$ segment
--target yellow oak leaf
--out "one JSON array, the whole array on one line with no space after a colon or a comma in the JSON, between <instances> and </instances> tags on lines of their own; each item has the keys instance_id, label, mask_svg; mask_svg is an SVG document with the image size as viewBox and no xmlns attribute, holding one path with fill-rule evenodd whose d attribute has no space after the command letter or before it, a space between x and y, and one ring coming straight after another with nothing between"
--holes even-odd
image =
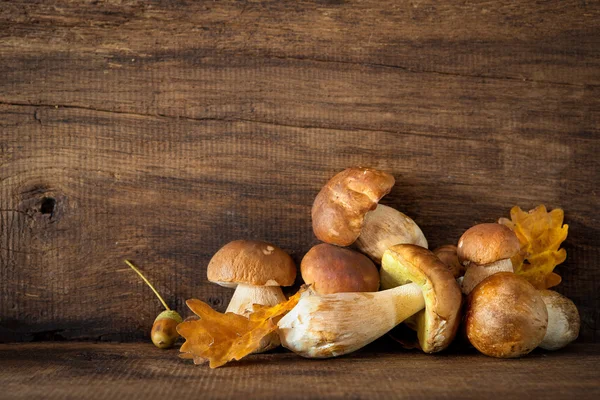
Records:
<instances>
[{"instance_id":1,"label":"yellow oak leaf","mask_svg":"<svg viewBox=\"0 0 600 400\"><path fill-rule=\"evenodd\" d=\"M196 299L187 300L186 304L200 318L196 320L186 321L177 326L177 331L187 341L181 346L182 358L193 359L196 365L208 361L211 368L217 368L232 360L239 360L261 348L261 340L277 330L277 322L296 305L301 295L301 290L288 300L271 307L258 305L254 305L253 310L247 317L231 313L219 313L203 302Z\"/></svg>"},{"instance_id":2,"label":"yellow oak leaf","mask_svg":"<svg viewBox=\"0 0 600 400\"><path fill-rule=\"evenodd\" d=\"M553 272L554 268L566 260L566 250L559 248L568 235L568 225L563 225L564 213L563 209L555 209L549 212L544 205L540 205L527 213L517 206L513 207L510 212L511 219L500 218L498 222L512 229L520 241L521 249L519 253L511 258L515 273L522 276L538 289L545 289L558 285L561 281L560 276Z\"/></svg>"}]
</instances>

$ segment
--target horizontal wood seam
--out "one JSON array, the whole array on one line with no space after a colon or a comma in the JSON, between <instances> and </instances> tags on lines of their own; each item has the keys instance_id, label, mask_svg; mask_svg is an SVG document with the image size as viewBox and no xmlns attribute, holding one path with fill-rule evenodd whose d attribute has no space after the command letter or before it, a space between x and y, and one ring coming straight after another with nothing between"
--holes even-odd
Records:
<instances>
[{"instance_id":1,"label":"horizontal wood seam","mask_svg":"<svg viewBox=\"0 0 600 400\"><path fill-rule=\"evenodd\" d=\"M591 87L593 88L600 87L600 85L587 83L581 84L542 80L537 80L525 78L520 78L505 76L486 75L476 74L464 74L452 72L447 72L431 70L418 70L398 65L378 63L346 61L321 59L304 57L291 57L285 56L271 55L265 59L271 58L284 60L307 61L311 62L343 64L377 68L396 69L411 73L419 74L418 73L468 78L481 79L504 80L543 84L576 87Z\"/></svg>"},{"instance_id":2,"label":"horizontal wood seam","mask_svg":"<svg viewBox=\"0 0 600 400\"><path fill-rule=\"evenodd\" d=\"M195 121L199 122L204 121L231 122L243 122L268 125L279 127L333 131L346 132L360 132L385 133L411 135L419 137L425 137L443 139L477 141L486 141L475 137L466 138L455 136L426 134L404 131L399 131L379 129L353 128L348 129L314 125L301 125L287 124L242 118L226 118L175 116L166 114L148 114L126 111L122 111L96 108L76 105L54 104L39 104L19 102L8 102L0 101L0 105L8 106L21 107L51 108L56 109L60 108L91 111L95 112L127 115L151 118ZM34 119L41 123L40 119L37 115L37 111L34 111Z\"/></svg>"}]
</instances>

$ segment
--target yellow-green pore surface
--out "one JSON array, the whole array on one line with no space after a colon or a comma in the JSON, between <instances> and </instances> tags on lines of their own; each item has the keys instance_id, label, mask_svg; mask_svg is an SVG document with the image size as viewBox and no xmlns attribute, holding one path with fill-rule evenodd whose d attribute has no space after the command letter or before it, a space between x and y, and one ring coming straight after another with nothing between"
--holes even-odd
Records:
<instances>
[{"instance_id":1,"label":"yellow-green pore surface","mask_svg":"<svg viewBox=\"0 0 600 400\"><path fill-rule=\"evenodd\" d=\"M453 340L459 324L462 296L459 288L452 274L448 269L433 253L426 249L415 245L402 244L390 247L383 255L380 273L382 291L413 282L421 287L426 308L412 317L416 327L419 343L423 351L429 353L437 352L446 348Z\"/></svg>"}]
</instances>

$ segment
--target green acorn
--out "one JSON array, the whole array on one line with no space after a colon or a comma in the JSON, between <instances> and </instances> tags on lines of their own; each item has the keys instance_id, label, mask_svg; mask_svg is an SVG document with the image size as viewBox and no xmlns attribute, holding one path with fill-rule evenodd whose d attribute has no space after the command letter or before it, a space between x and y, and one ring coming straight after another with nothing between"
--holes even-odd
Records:
<instances>
[{"instance_id":1,"label":"green acorn","mask_svg":"<svg viewBox=\"0 0 600 400\"><path fill-rule=\"evenodd\" d=\"M166 310L160 313L154 321L151 332L151 339L154 345L159 348L164 349L172 347L179 337L176 328L177 325L182 322L182 317L175 311L170 309L164 300L149 281L145 277L129 260L125 260L125 263L135 271L153 291L160 301Z\"/></svg>"}]
</instances>

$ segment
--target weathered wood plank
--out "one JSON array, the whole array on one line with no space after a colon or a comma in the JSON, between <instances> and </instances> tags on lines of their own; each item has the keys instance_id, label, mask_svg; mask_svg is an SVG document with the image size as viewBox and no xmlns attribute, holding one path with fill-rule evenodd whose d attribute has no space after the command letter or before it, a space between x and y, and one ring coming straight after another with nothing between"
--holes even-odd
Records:
<instances>
[{"instance_id":1,"label":"weathered wood plank","mask_svg":"<svg viewBox=\"0 0 600 400\"><path fill-rule=\"evenodd\" d=\"M54 399L154 398L164 396L175 398L188 398L201 396L208 399L219 398L303 399L324 398L356 399L409 398L463 398L470 399L495 398L528 399L532 398L561 399L568 397L580 399L594 399L600 397L600 372L597 367L600 360L599 345L573 345L558 352L536 352L521 360L499 360L472 353L465 354L427 355L416 352L384 352L364 351L336 359L322 360L307 360L290 353L256 355L216 370L203 366L196 367L177 358L177 350L165 351L156 349L150 344L50 344L0 345L0 380L4 398L17 399L45 398Z\"/></svg>"},{"instance_id":2,"label":"weathered wood plank","mask_svg":"<svg viewBox=\"0 0 600 400\"><path fill-rule=\"evenodd\" d=\"M191 61L183 56L164 62L160 57L134 61L124 60L115 68L106 64L110 61L92 59L78 55L58 54L44 57L42 70L15 67L12 59L5 63L5 84L0 83L0 102L9 105L32 105L61 106L159 116L204 119L244 120L283 125L349 130L404 132L462 137L468 134L474 139L499 134L505 135L508 141L515 128L532 129L545 134L597 134L600 104L600 86L576 86L434 74L426 75L377 67L295 60L255 60L239 56L217 57ZM24 65L36 65L41 59L26 57L20 61ZM42 112L35 116L43 121Z\"/></svg>"},{"instance_id":3,"label":"weathered wood plank","mask_svg":"<svg viewBox=\"0 0 600 400\"><path fill-rule=\"evenodd\" d=\"M144 268L175 307L183 311L185 298L200 297L223 310L231 292L206 282L205 268L212 254L226 242L239 238L261 238L278 243L298 261L315 241L310 226L310 208L316 192L333 173L350 165L372 165L388 170L398 178L398 185L384 201L415 217L433 246L455 241L470 225L505 215L514 203L530 208L540 202L567 209L567 221L571 226L567 248L569 259L560 270L565 279L560 289L578 304L584 319L583 340L596 339L598 306L596 262L599 258L597 199L590 184L597 181L599 141L585 137L538 136L527 130L513 132L511 141L500 135L486 139L451 136L297 128L246 122L201 121L98 112L90 110L3 106L1 123L5 136L2 167L2 267L0 312L3 327L14 333L12 338L122 338L143 337L159 308L151 293L121 261L130 256ZM47 197L57 200L49 215L42 210Z\"/></svg>"},{"instance_id":4,"label":"weathered wood plank","mask_svg":"<svg viewBox=\"0 0 600 400\"><path fill-rule=\"evenodd\" d=\"M600 8L596 2L569 1L534 3L527 1L482 1L478 2L446 1L442 3L430 0L414 2L378 1L254 1L184 2L173 0L150 2L139 0L96 2L98 1L2 1L0 17L0 36L4 49L17 56L26 54L40 57L37 64L43 69L45 54L88 54L107 63L120 64L156 57L167 59L184 57L197 60L224 54L237 54L260 61L265 58L290 58L388 66L411 71L562 83L577 85L600 85L600 56L598 30L600 26Z\"/></svg>"},{"instance_id":5,"label":"weathered wood plank","mask_svg":"<svg viewBox=\"0 0 600 400\"><path fill-rule=\"evenodd\" d=\"M159 307L148 289L121 263L124 257L134 258L178 310L187 297L200 297L223 311L231 291L205 283L205 267L212 254L228 240L259 237L282 245L298 262L315 240L310 229L310 205L319 188L334 172L358 163L381 168L397 176L398 186L384 201L415 217L433 246L457 240L464 228L505 215L514 203L526 208L542 203L565 208L570 231L567 263L558 270L565 279L559 289L578 304L583 317L582 341L598 341L600 246L597 184L600 180L600 92L600 8L595 2L439 2L323 1L234 2L124 1L92 2L56 0L0 2L0 341L63 338L131 339L144 337Z\"/></svg>"}]
</instances>

